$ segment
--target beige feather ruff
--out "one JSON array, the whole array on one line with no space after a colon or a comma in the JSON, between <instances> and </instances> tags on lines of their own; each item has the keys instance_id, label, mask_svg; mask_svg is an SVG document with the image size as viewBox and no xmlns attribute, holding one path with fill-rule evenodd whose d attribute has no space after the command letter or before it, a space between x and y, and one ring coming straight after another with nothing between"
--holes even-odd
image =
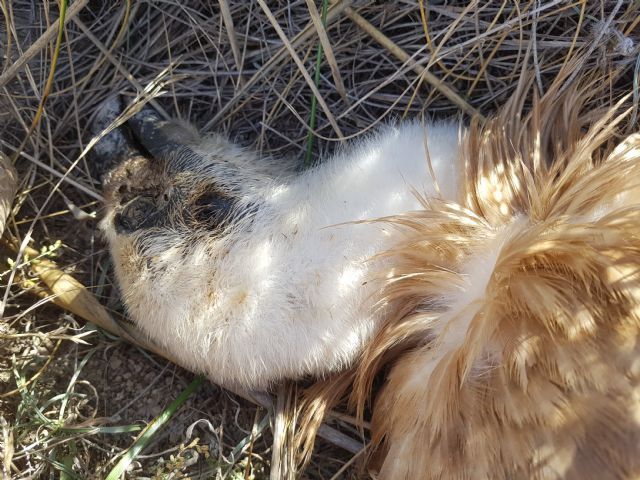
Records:
<instances>
[{"instance_id":1,"label":"beige feather ruff","mask_svg":"<svg viewBox=\"0 0 640 480\"><path fill-rule=\"evenodd\" d=\"M640 478L640 470L640 176L640 134L620 139L616 128L625 117L622 100L614 108L596 109L596 85L606 85L605 79L589 78L566 86L561 75L541 99L534 95L528 115L522 114L531 84L524 77L516 94L495 118L482 126L473 122L464 139L464 187L458 203L424 199L424 210L382 220L392 224L401 239L395 249L386 253L393 268L379 276L384 279L379 306L391 312L355 368L308 390L299 438L303 459L313 445L313 433L327 410L350 392L350 401L361 417L371 394L374 379L384 373L384 384L373 402L372 441L369 468L380 479ZM469 267L476 259L490 257L490 268L485 279L470 278ZM473 284L480 292L467 302L447 303L451 295L467 290Z\"/></svg>"}]
</instances>

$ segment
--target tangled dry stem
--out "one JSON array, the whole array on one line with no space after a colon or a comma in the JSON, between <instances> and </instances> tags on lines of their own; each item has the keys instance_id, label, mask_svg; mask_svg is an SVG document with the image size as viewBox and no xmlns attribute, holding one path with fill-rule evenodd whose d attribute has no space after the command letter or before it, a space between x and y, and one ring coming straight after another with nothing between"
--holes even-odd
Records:
<instances>
[{"instance_id":1,"label":"tangled dry stem","mask_svg":"<svg viewBox=\"0 0 640 480\"><path fill-rule=\"evenodd\" d=\"M360 136L383 121L409 116L489 115L511 97L522 69L531 69L541 93L576 51L589 53L575 71L616 72L607 97L594 99L594 106L607 105L639 84L640 4L620 1L568 2L558 0L502 2L364 2L332 1L324 28L309 1L275 2L207 1L113 2L71 1L53 87L34 133L25 138L41 99L51 64L59 6L54 2L1 1L0 51L6 59L0 75L0 146L7 156L15 158L19 188L6 226L5 239L34 247L63 245L38 252L81 282L115 318L122 315L107 254L95 231L100 195L88 158L80 156L89 142L92 117L99 103L115 93L129 100L150 101L164 115L188 119L204 130L217 129L266 155L291 155L304 158L313 90L317 90L321 105L315 129L314 159L320 158L346 139ZM100 376L86 374L85 363L98 370L110 362L105 354L121 348L113 338L87 329L74 318L51 306L50 290L36 274L39 266L32 254L4 267L1 278L5 312L0 324L0 392L19 391L0 400L4 473L15 478L36 477L57 469L83 478L102 477L115 456L130 443L126 432L115 439L103 430L63 432L51 424L102 426L136 421L137 417L114 418L119 407L91 406L102 395L110 395ZM188 406L187 422L207 418L220 422L209 430L208 449L218 448L216 462L191 462L195 451L203 460L205 449L179 447L184 437L161 436L131 476L150 476L171 464L172 475L263 475L268 468L271 442L256 427L264 414L245 403L241 407L218 392L215 401L199 398ZM150 378L134 378L131 393L136 401L148 391L148 383L173 398L182 389L184 372L176 372L137 351L125 353L147 363ZM346 475L341 469L352 457L327 443L317 446L307 475L318 478ZM331 426L358 442L359 434L348 415L334 414ZM316 47L322 39L326 53L317 87L312 84ZM278 439L281 470L291 467L288 442ZM64 392L69 405L49 401ZM637 129L637 115L632 115L626 130ZM15 252L5 248L6 257L16 259ZM277 424L285 434L291 424Z\"/></svg>"}]
</instances>

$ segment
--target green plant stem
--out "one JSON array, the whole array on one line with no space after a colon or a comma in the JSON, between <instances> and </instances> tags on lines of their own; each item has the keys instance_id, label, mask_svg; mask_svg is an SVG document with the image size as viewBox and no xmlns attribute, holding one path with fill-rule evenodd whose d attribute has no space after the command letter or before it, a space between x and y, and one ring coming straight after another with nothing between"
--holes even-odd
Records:
<instances>
[{"instance_id":1,"label":"green plant stem","mask_svg":"<svg viewBox=\"0 0 640 480\"><path fill-rule=\"evenodd\" d=\"M19 155L23 150L27 142L39 123L44 110L45 103L48 97L51 92L55 76L56 68L61 48L62 41L64 36L65 20L68 4L68 0L60 0L59 9L59 26L57 34L56 41L52 56L49 74L40 100L38 108L27 133L21 144L12 157L12 163L14 163Z\"/></svg>"},{"instance_id":2,"label":"green plant stem","mask_svg":"<svg viewBox=\"0 0 640 480\"><path fill-rule=\"evenodd\" d=\"M148 443L156 433L174 414L185 402L191 394L198 390L204 380L202 376L197 376L187 387L161 414L149 423L111 471L110 471L105 480L119 480L124 473L126 469Z\"/></svg>"},{"instance_id":3,"label":"green plant stem","mask_svg":"<svg viewBox=\"0 0 640 480\"><path fill-rule=\"evenodd\" d=\"M317 112L317 99L314 93L311 102L311 106L309 128L307 139L307 146L304 164L305 168L311 165L314 141L314 131L316 126ZM321 64L322 64L323 50L322 43L318 41L314 79L315 86L319 87ZM323 26L326 26L326 22L328 7L328 0L323 0L321 19Z\"/></svg>"}]
</instances>

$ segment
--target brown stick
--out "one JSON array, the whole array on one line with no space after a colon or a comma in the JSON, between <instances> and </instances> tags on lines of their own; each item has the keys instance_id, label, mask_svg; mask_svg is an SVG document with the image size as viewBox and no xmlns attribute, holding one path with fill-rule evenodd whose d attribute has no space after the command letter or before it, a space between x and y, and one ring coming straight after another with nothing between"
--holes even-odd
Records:
<instances>
[{"instance_id":1,"label":"brown stick","mask_svg":"<svg viewBox=\"0 0 640 480\"><path fill-rule=\"evenodd\" d=\"M242 73L242 56L241 56L236 35L233 18L229 8L228 2L225 0L219 0L220 9L227 34L238 73ZM241 75L238 76L238 81L241 86L243 80Z\"/></svg>"},{"instance_id":2,"label":"brown stick","mask_svg":"<svg viewBox=\"0 0 640 480\"><path fill-rule=\"evenodd\" d=\"M447 85L424 67L413 60L410 55L406 52L359 14L351 7L344 8L344 14L363 30L390 52L394 56L404 63L408 64L417 74L422 76L424 80L436 89L462 110L471 115L480 118L484 118L478 111L467 102L452 88Z\"/></svg>"}]
</instances>

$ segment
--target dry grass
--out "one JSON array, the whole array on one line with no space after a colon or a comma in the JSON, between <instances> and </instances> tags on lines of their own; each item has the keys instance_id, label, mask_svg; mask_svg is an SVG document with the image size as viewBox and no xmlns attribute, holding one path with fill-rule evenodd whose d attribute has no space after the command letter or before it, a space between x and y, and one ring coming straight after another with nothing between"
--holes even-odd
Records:
<instances>
[{"instance_id":1,"label":"dry grass","mask_svg":"<svg viewBox=\"0 0 640 480\"><path fill-rule=\"evenodd\" d=\"M89 129L96 106L116 91L131 100L161 91L152 102L164 114L191 120L204 130L218 129L266 155L292 155L304 162L314 90L319 96L312 154L315 159L387 120L408 116L488 115L504 103L514 89L530 46L529 68L534 71L540 91L575 52L587 52L587 61L576 70L618 72L603 105L634 89L637 111L640 44L640 3L636 1L598 1L382 2L330 2L325 31L319 18L323 4L302 0L290 2L177 0L108 2L76 0L70 3L60 43L59 57L48 97L45 89L54 58L59 4L53 1L1 0L0 52L6 57L0 76L0 146L18 169L19 187L6 227L0 280L4 314L0 324L0 442L4 474L9 478L104 478L146 423L158 415L188 384L191 374L82 321L83 314L54 306L48 285L41 280L42 261L53 261L85 286L116 319L123 315L108 255L95 227L100 214L100 188L92 178L89 157L81 156L91 137ZM134 462L126 478L264 478L270 470L273 443L268 411L206 383L177 413ZM353 455L329 441L319 442L306 476L310 478L351 478L356 471ZM357 446L361 439L349 416L335 412L328 423ZM286 443L280 435L275 443L280 472L286 469ZM325 52L317 85L314 80L316 51L321 41ZM276 421L273 430L287 433L288 424ZM638 130L636 114L627 128ZM275 411L287 405L281 394ZM25 257L27 244L37 250Z\"/></svg>"}]
</instances>

